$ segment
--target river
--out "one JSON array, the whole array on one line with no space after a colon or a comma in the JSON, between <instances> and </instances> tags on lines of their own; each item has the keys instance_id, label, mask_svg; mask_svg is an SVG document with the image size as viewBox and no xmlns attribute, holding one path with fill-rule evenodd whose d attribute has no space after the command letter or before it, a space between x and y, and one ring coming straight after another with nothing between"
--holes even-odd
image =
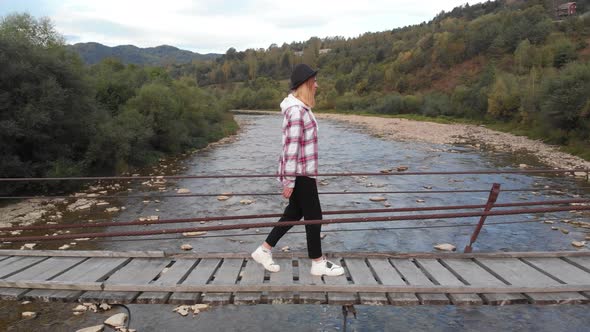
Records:
<instances>
[{"instance_id":1,"label":"river","mask_svg":"<svg viewBox=\"0 0 590 332\"><path fill-rule=\"evenodd\" d=\"M368 134L352 124L324 119L319 126L320 154L320 172L377 172L403 165L411 171L457 171L513 169L524 163L534 167L543 167L534 156L471 149L468 145L458 146L389 141ZM503 331L508 330L531 331L587 331L590 321L586 305L539 306L525 305L467 307L439 306L396 307L390 306L374 307L358 305L358 318L348 318L348 331L393 331L400 330L423 331ZM341 177L322 178L321 191L387 191L422 190L417 194L384 194L393 207L444 205L483 204L487 200L488 192L445 194L428 193L429 188L435 190L490 189L494 182L501 183L503 189L538 188L535 192L501 192L498 202L520 202L590 196L584 179L547 175L493 174L488 175ZM141 331L187 331L216 329L222 331L333 331L342 329L341 307L325 305L268 305L215 307L194 317L183 317L171 311L175 305L129 305L131 312L131 327ZM205 149L177 162L185 174L267 174L275 172L280 144L281 117L277 115L235 115L242 126L239 135L229 142ZM425 228L417 229L382 229L409 226L434 226L443 224L473 222L475 218L461 220L440 220L329 225L322 228L327 235L323 242L324 251L370 251L431 252L436 243L453 243L460 251L467 243L474 227ZM525 215L487 218L490 223L505 221L536 221L525 223L490 225L483 228L473 251L507 251L574 250L570 241L585 239L583 230L556 221L556 225L542 223L544 219L580 217L569 213L553 213L542 215ZM141 198L127 199L122 195L118 202L127 208L112 219L116 221L125 221L156 214L163 218L184 218L223 215L278 213L286 207L286 201L277 196L235 196L221 203L214 197L161 198L159 203L152 201L145 204ZM121 309L117 308L103 313L88 313L78 316L71 315L74 304L0 301L0 329L10 331L70 331L97 324ZM217 232L225 237L183 238L172 236L162 240L153 237L113 239L80 243L72 249L180 251L180 244L189 243L195 252L241 252L253 250L265 237L267 229ZM254 179L213 179L181 180L169 185L169 189L188 188L194 193L251 192L278 192L279 184L275 179L258 178ZM321 195L323 210L367 209L382 208L384 203L372 202L367 198L374 195L349 194L345 195ZM279 242L278 247L288 246L294 251L305 251L306 245L302 227L296 227ZM21 311L38 311L36 319L21 319ZM147 191L140 183L124 184L135 191ZM64 243L50 243L38 247L55 249ZM551 225L569 229L569 234L552 230ZM242 198L255 201L248 205L239 203ZM177 227L156 225L141 227ZM138 228L117 227L117 230ZM365 228L382 228L377 231ZM223 224L240 223L228 221Z\"/></svg>"}]
</instances>

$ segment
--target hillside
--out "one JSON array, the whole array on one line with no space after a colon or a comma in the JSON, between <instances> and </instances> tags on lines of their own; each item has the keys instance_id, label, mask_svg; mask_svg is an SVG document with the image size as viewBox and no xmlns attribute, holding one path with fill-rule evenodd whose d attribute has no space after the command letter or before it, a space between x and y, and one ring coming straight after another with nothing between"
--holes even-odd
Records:
<instances>
[{"instance_id":1,"label":"hillside","mask_svg":"<svg viewBox=\"0 0 590 332\"><path fill-rule=\"evenodd\" d=\"M226 104L235 109L275 109L287 90L287 80L292 67L298 63L306 63L320 70L316 109L346 113L357 112L390 115L416 115L432 117L448 117L488 123L552 143L566 146L569 151L590 159L590 30L589 0L577 1L577 13L567 16L557 16L555 8L560 1L534 0L497 0L471 5L466 4L439 14L428 22L387 31L365 33L355 38L333 37L321 38L313 37L306 41L280 45L273 44L266 49L229 50L215 61L208 63L178 65L168 68L172 77L193 77L199 85L213 90L226 99Z\"/></svg>"},{"instance_id":2,"label":"hillside","mask_svg":"<svg viewBox=\"0 0 590 332\"><path fill-rule=\"evenodd\" d=\"M111 57L118 58L121 62L126 64L149 65L162 65L190 63L194 60L209 60L214 59L220 56L219 54L201 54L179 49L173 46L163 45L157 47L145 48L141 48L131 45L126 45L111 47L106 46L99 43L90 42L88 43L78 43L67 47L78 53L86 64L95 64L106 58Z\"/></svg>"}]
</instances>

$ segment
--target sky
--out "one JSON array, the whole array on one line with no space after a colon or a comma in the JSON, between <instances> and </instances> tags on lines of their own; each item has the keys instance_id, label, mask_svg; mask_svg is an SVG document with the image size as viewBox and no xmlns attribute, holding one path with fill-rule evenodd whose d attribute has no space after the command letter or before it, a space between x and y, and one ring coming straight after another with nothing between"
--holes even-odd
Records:
<instances>
[{"instance_id":1,"label":"sky","mask_svg":"<svg viewBox=\"0 0 590 332\"><path fill-rule=\"evenodd\" d=\"M153 47L161 45L169 45L199 53L225 53L231 46L240 52L250 48L267 48L273 43L279 46L285 43L305 41L312 37L356 37L366 32L377 32L427 22L442 11L451 11L454 7L465 4L467 0L358 0L354 1L312 0L285 1L277 0L92 0L0 0L0 17L10 14L26 12L38 18L49 17L58 32L64 36L67 43L96 42L109 46L126 45L130 44L140 47ZM471 5L482 1L471 1Z\"/></svg>"}]
</instances>

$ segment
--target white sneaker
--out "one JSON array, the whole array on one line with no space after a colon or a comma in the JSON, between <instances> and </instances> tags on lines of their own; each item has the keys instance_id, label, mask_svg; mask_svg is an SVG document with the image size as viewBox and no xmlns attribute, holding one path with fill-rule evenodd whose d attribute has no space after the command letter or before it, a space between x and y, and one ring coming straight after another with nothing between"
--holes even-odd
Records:
<instances>
[{"instance_id":1,"label":"white sneaker","mask_svg":"<svg viewBox=\"0 0 590 332\"><path fill-rule=\"evenodd\" d=\"M337 265L323 257L321 261L317 261L312 260L311 274L316 276L320 276L324 275L329 276L338 276L344 274L344 270L341 266Z\"/></svg>"},{"instance_id":2,"label":"white sneaker","mask_svg":"<svg viewBox=\"0 0 590 332\"><path fill-rule=\"evenodd\" d=\"M272 254L269 250L265 249L261 246L260 246L253 252L252 252L251 256L254 260L262 265L267 270L271 272L279 272L280 270L280 266L274 262L272 258Z\"/></svg>"}]
</instances>

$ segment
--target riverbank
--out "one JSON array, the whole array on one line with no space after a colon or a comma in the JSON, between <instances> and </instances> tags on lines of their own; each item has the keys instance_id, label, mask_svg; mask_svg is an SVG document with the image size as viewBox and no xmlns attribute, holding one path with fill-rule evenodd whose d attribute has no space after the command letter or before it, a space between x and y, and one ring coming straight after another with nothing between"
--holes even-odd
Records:
<instances>
[{"instance_id":1,"label":"riverbank","mask_svg":"<svg viewBox=\"0 0 590 332\"><path fill-rule=\"evenodd\" d=\"M170 191L169 185L165 179L157 178L162 175L177 175L181 172L186 171L187 167L180 165L182 161L195 155L221 145L230 143L236 140L240 127L234 134L224 137L217 141L209 143L206 147L186 152L178 155L160 159L158 163L141 169L134 170L134 175L153 176L153 178L142 182L138 189L131 189L131 181L124 181L120 184L102 186L97 183L80 189L66 198L41 198L25 199L13 203L0 206L0 227L9 227L14 225L27 226L43 221L54 224L61 223L68 219L97 221L101 220L107 221L126 206L115 200L111 203L100 198L104 196L118 195L122 192L132 193L136 190L155 188L162 192ZM23 232L18 230L4 233L0 231L0 235L18 235ZM126 173L122 176L129 176L133 174Z\"/></svg>"},{"instance_id":2,"label":"riverbank","mask_svg":"<svg viewBox=\"0 0 590 332\"><path fill-rule=\"evenodd\" d=\"M578 157L559 151L559 147L546 144L540 141L530 139L526 137L492 130L482 126L466 124L443 124L425 121L419 121L400 118L389 118L383 117L328 113L314 113L318 119L327 119L346 122L361 126L372 134L389 140L410 141L438 144L469 144L478 149L493 149L499 151L518 153L529 153L535 155L541 163L545 164L549 167L569 169L574 168L590 168L590 162ZM277 112L265 111L243 111L248 113L271 114L277 114Z\"/></svg>"}]
</instances>

